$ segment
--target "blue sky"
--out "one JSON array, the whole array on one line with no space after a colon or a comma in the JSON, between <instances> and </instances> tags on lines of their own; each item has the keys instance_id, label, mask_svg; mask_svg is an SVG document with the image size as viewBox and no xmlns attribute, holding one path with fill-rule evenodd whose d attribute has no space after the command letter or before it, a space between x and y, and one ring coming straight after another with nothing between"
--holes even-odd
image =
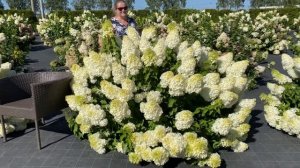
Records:
<instances>
[{"instance_id":1,"label":"blue sky","mask_svg":"<svg viewBox=\"0 0 300 168\"><path fill-rule=\"evenodd\" d=\"M212 9L216 8L216 4L217 0L187 0L187 3L186 8L195 9ZM144 9L147 5L145 1L146 0L135 0L135 5L134 3L135 9ZM245 4L245 8L249 8L249 0L246 0ZM6 9L8 8L6 3L5 0L2 0Z\"/></svg>"}]
</instances>

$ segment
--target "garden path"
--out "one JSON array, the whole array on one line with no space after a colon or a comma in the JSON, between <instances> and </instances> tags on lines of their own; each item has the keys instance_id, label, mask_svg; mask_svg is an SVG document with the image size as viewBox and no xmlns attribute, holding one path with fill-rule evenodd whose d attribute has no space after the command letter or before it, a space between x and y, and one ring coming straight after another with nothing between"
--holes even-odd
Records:
<instances>
[{"instance_id":1,"label":"garden path","mask_svg":"<svg viewBox=\"0 0 300 168\"><path fill-rule=\"evenodd\" d=\"M129 163L127 156L116 152L110 152L103 155L99 155L90 148L87 141L81 141L75 138L70 131L64 118L61 114L46 121L46 123L41 129L41 136L43 149L39 151L36 147L35 131L33 125L24 132L14 133L8 136L9 141L5 143L0 142L0 168L70 168L120 168L143 167L149 168L157 166L151 164L135 166ZM220 153L223 159L222 167L235 168L283 168L295 168L300 167L300 139L286 134L269 127L264 118L262 109L263 105L261 101L257 99L257 104L252 115L251 123L252 125L251 132L247 141L250 149L243 153L235 153L231 151L222 150ZM51 48L44 46L42 42L37 38L27 58L27 62L26 66L29 71L46 71L50 70L49 62L57 57ZM261 93L267 92L266 83L271 79L269 70L263 74L263 78L259 82L259 86L255 89L247 92L244 96L246 98L258 98ZM174 159L164 166L169 168L178 167L182 168L190 166L178 159ZM275 61L278 67L280 64L279 57L275 55L270 55L268 61Z\"/></svg>"}]
</instances>

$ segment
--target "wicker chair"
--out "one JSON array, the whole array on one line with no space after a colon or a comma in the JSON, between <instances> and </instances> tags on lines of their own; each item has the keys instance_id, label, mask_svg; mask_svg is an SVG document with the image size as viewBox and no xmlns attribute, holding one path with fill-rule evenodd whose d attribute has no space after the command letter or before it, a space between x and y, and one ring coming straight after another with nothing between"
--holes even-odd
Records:
<instances>
[{"instance_id":1,"label":"wicker chair","mask_svg":"<svg viewBox=\"0 0 300 168\"><path fill-rule=\"evenodd\" d=\"M50 115L66 107L65 96L70 93L70 87L69 85L72 78L72 74L65 72L38 72L34 73L27 73L5 78L0 80L0 111L2 128L3 134L3 139L6 143L6 134L4 124L4 116L12 116L30 119L35 120L36 135L38 143L38 149L41 149L41 142L39 130L39 121L45 117Z\"/></svg>"}]
</instances>

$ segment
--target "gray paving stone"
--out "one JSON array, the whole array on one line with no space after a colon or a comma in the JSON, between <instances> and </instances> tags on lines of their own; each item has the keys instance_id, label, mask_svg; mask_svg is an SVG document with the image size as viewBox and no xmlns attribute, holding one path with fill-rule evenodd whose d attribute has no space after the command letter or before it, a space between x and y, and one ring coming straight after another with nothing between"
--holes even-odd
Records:
<instances>
[{"instance_id":1,"label":"gray paving stone","mask_svg":"<svg viewBox=\"0 0 300 168\"><path fill-rule=\"evenodd\" d=\"M99 159L95 159L93 164L92 167L93 168L110 168L111 162L112 159L104 158L97 158Z\"/></svg>"},{"instance_id":2,"label":"gray paving stone","mask_svg":"<svg viewBox=\"0 0 300 168\"><path fill-rule=\"evenodd\" d=\"M43 164L47 159L47 157L31 157L30 160L23 166L26 166L31 167L29 166L34 167L34 166L37 167L44 165Z\"/></svg>"},{"instance_id":3,"label":"gray paving stone","mask_svg":"<svg viewBox=\"0 0 300 168\"><path fill-rule=\"evenodd\" d=\"M60 161L60 163L58 167L64 168L75 167L79 158L67 157L63 157Z\"/></svg>"},{"instance_id":4,"label":"gray paving stone","mask_svg":"<svg viewBox=\"0 0 300 168\"><path fill-rule=\"evenodd\" d=\"M92 167L94 162L96 159L81 158L80 158L77 163L76 166L76 168L91 168Z\"/></svg>"},{"instance_id":5,"label":"gray paving stone","mask_svg":"<svg viewBox=\"0 0 300 168\"><path fill-rule=\"evenodd\" d=\"M276 157L275 157L274 153L269 153L263 152L265 153L257 153L257 157L258 157L260 161L275 162L276 161Z\"/></svg>"},{"instance_id":6,"label":"gray paving stone","mask_svg":"<svg viewBox=\"0 0 300 168\"><path fill-rule=\"evenodd\" d=\"M48 157L45 162L44 162L42 166L44 167L45 166L57 166L58 167L62 159L62 157L52 156L50 157Z\"/></svg>"},{"instance_id":7,"label":"gray paving stone","mask_svg":"<svg viewBox=\"0 0 300 168\"><path fill-rule=\"evenodd\" d=\"M22 167L28 163L30 158L26 157L28 158L24 157L14 157L12 161L9 165L10 168Z\"/></svg>"},{"instance_id":8,"label":"gray paving stone","mask_svg":"<svg viewBox=\"0 0 300 168\"><path fill-rule=\"evenodd\" d=\"M263 167L262 163L256 160L251 160L253 161L226 161L226 165L222 166L224 167L233 168L261 168Z\"/></svg>"}]
</instances>

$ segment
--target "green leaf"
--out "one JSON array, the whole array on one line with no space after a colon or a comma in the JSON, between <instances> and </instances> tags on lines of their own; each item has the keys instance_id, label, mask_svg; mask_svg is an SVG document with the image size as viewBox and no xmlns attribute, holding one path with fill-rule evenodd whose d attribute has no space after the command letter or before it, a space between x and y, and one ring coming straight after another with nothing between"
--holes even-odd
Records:
<instances>
[{"instance_id":1,"label":"green leaf","mask_svg":"<svg viewBox=\"0 0 300 168\"><path fill-rule=\"evenodd\" d=\"M168 101L168 107L171 108L173 107L177 100L173 98L170 98Z\"/></svg>"}]
</instances>

